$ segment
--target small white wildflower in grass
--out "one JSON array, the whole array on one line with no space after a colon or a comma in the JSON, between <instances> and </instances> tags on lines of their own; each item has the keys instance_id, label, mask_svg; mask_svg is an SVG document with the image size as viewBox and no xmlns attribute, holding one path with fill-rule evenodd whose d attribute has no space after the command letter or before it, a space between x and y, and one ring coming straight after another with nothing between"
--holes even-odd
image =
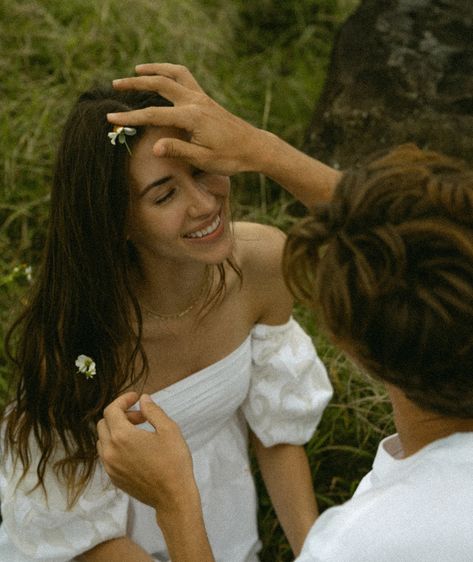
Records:
<instances>
[{"instance_id":1,"label":"small white wildflower in grass","mask_svg":"<svg viewBox=\"0 0 473 562\"><path fill-rule=\"evenodd\" d=\"M32 266L24 264L20 264L12 268L8 273L4 274L0 274L0 286L6 286L14 284L25 279L30 283L32 282Z\"/></svg>"},{"instance_id":2,"label":"small white wildflower in grass","mask_svg":"<svg viewBox=\"0 0 473 562\"><path fill-rule=\"evenodd\" d=\"M24 271L27 281L31 283L32 281L32 267L29 265L25 267Z\"/></svg>"},{"instance_id":3,"label":"small white wildflower in grass","mask_svg":"<svg viewBox=\"0 0 473 562\"><path fill-rule=\"evenodd\" d=\"M96 374L96 365L92 358L81 354L76 358L75 364L78 368L78 373L83 373L87 379L92 379Z\"/></svg>"},{"instance_id":4,"label":"small white wildflower in grass","mask_svg":"<svg viewBox=\"0 0 473 562\"><path fill-rule=\"evenodd\" d=\"M118 126L114 126L113 131L108 133L108 136L111 140L111 144L115 146L118 138L119 143L125 145L130 155L131 155L131 151L129 147L126 139L126 135L131 136L136 135L136 129L131 127Z\"/></svg>"}]
</instances>

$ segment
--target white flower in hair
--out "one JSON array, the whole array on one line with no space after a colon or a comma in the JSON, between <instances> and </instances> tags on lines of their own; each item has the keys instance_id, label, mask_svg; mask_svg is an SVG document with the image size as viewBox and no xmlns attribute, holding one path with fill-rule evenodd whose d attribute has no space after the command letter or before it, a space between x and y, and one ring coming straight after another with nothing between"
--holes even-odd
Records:
<instances>
[{"instance_id":1,"label":"white flower in hair","mask_svg":"<svg viewBox=\"0 0 473 562\"><path fill-rule=\"evenodd\" d=\"M111 140L111 144L115 146L117 139L120 144L125 144L125 145L130 155L131 151L129 147L126 139L126 135L130 136L134 136L137 132L135 128L132 127L120 126L115 125L113 128L113 131L108 133L108 138L112 139Z\"/></svg>"},{"instance_id":2,"label":"white flower in hair","mask_svg":"<svg viewBox=\"0 0 473 562\"><path fill-rule=\"evenodd\" d=\"M78 373L83 373L87 379L92 379L96 374L96 365L92 358L82 354L77 357L75 364L78 368Z\"/></svg>"}]
</instances>

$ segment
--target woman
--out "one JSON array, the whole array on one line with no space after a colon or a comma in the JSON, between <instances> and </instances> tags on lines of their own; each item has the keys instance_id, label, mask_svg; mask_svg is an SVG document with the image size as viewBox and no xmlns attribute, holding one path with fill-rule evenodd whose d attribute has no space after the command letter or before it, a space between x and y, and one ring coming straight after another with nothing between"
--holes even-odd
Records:
<instances>
[{"instance_id":1,"label":"woman","mask_svg":"<svg viewBox=\"0 0 473 562\"><path fill-rule=\"evenodd\" d=\"M332 392L327 377L309 339L290 316L292 303L281 276L280 261L285 237L276 229L254 224L230 222L229 177L204 172L181 161L153 156L151 148L161 137L185 140L186 132L175 128L111 128L106 113L155 106L165 109L171 104L156 94L94 89L82 95L69 116L60 145L53 184L50 223L43 265L28 305L7 340L18 378L15 400L6 412L0 484L3 522L0 532L0 560L101 560L168 559L163 536L155 533L154 510L113 488L95 458L96 425L106 405L127 389L147 392L178 421L192 449L195 475L202 495L207 529L217 558L223 562L257 561L256 497L248 459L246 421L251 427L251 438L268 490L293 549L297 554L316 514L309 469L301 444L309 439ZM289 469L297 478L281 478Z\"/></svg>"}]
</instances>

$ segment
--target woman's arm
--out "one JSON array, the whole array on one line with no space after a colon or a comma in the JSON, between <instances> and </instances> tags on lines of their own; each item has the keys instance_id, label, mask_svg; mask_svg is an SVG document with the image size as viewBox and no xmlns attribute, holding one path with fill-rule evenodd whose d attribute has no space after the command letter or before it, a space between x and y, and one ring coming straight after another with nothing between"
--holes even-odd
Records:
<instances>
[{"instance_id":1,"label":"woman's arm","mask_svg":"<svg viewBox=\"0 0 473 562\"><path fill-rule=\"evenodd\" d=\"M252 446L267 489L278 518L294 553L299 554L304 540L318 513L308 461L303 447L287 444L279 444L266 448L254 433L250 432ZM285 241L285 234L273 227L244 223L237 223L235 229L235 239L249 240L243 247L242 258L244 280L252 287L254 307L257 311L258 323L276 327L286 325L292 313L293 301L282 277L281 266L281 259ZM273 366L268 366L266 385L273 384L275 397L278 395L279 381L277 372L272 373ZM254 373L256 384L259 375ZM275 375L273 380L270 375Z\"/></svg>"},{"instance_id":2,"label":"woman's arm","mask_svg":"<svg viewBox=\"0 0 473 562\"><path fill-rule=\"evenodd\" d=\"M139 546L126 536L121 538L113 539L100 544L78 557L78 560L82 562L123 562L127 561L140 562L152 562L153 558Z\"/></svg>"},{"instance_id":3,"label":"woman's arm","mask_svg":"<svg viewBox=\"0 0 473 562\"><path fill-rule=\"evenodd\" d=\"M104 410L104 417L97 426L99 439L97 445L97 450L106 470L114 484L139 500L156 509L156 520L163 533L171 559L175 562L214 562L204 524L199 492L193 474L192 458L178 426L147 396L143 396L140 401L141 412L128 413L128 409L138 400L136 393L127 393L119 397ZM130 421L137 423L148 421L156 428L154 432L145 431L134 426ZM123 557L115 559L121 562L149 560L148 558Z\"/></svg>"},{"instance_id":4,"label":"woman's arm","mask_svg":"<svg viewBox=\"0 0 473 562\"><path fill-rule=\"evenodd\" d=\"M164 64L153 64L139 65L136 69L141 76L113 81L116 89L152 90L158 92L174 103L174 107L153 107L122 113L108 114L109 122L121 125L142 125L173 126L187 130L190 134L189 142L177 139L160 139L153 148L158 156L183 158L197 168L224 175L247 171L263 173L276 181L309 207L318 201L330 199L334 188L340 177L341 173L297 150L273 134L255 127L227 111L204 93L189 71L180 65Z\"/></svg>"},{"instance_id":5,"label":"woman's arm","mask_svg":"<svg viewBox=\"0 0 473 562\"><path fill-rule=\"evenodd\" d=\"M264 482L280 523L290 544L295 556L299 555L304 541L310 529L318 515L317 507L308 460L303 447L286 444L276 445L272 447L264 447L255 435L251 433L251 442Z\"/></svg>"}]
</instances>

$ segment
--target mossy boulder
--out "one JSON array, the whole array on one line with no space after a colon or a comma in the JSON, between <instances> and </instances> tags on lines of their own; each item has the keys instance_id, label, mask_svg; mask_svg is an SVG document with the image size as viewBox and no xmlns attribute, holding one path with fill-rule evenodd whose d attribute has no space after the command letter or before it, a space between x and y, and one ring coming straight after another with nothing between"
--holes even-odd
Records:
<instances>
[{"instance_id":1,"label":"mossy boulder","mask_svg":"<svg viewBox=\"0 0 473 562\"><path fill-rule=\"evenodd\" d=\"M392 0L384 2L377 0L365 0L341 29L336 41L325 87L315 111L308 131L305 148L307 152L333 165L348 166L372 151L403 142L412 142L462 158L473 164L473 3L469 0Z\"/></svg>"}]
</instances>

